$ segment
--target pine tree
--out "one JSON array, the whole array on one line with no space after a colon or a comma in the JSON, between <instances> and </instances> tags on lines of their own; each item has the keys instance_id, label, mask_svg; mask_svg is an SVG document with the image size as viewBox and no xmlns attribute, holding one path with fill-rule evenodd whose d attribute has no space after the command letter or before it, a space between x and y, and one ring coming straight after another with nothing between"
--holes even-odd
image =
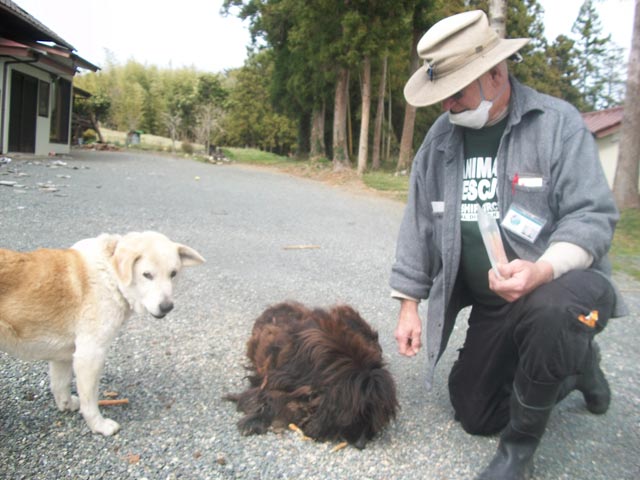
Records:
<instances>
[{"instance_id":1,"label":"pine tree","mask_svg":"<svg viewBox=\"0 0 640 480\"><path fill-rule=\"evenodd\" d=\"M572 27L572 32L575 36L575 49L576 55L574 62L577 73L576 86L581 93L584 106L588 110L594 110L608 107L620 102L620 98L612 102L608 95L611 90L606 87L622 81L622 75L619 69L606 68L614 64L623 65L623 61L620 52L612 46L611 35L602 36L602 28L599 16L592 0L585 0L581 7L577 18Z\"/></svg>"},{"instance_id":2,"label":"pine tree","mask_svg":"<svg viewBox=\"0 0 640 480\"><path fill-rule=\"evenodd\" d=\"M547 80L545 88L541 90L549 94L562 98L572 104L578 109L583 110L582 97L580 92L575 85L578 75L576 67L574 64L574 48L575 42L564 35L559 35L552 44L545 48L545 55L549 68L548 73L549 77Z\"/></svg>"}]
</instances>

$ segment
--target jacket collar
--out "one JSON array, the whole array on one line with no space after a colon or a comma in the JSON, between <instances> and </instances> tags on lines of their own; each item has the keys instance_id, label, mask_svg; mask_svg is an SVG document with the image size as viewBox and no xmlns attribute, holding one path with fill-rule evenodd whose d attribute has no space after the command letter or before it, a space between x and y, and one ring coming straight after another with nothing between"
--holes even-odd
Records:
<instances>
[{"instance_id":1,"label":"jacket collar","mask_svg":"<svg viewBox=\"0 0 640 480\"><path fill-rule=\"evenodd\" d=\"M524 116L530 113L543 111L543 102L541 94L531 88L524 85L517 80L513 75L509 74L509 80L511 84L511 95L509 105L510 111L505 133L509 132L513 126L519 124ZM445 161L449 162L455 159L461 151L463 143L462 132L462 128L449 123L445 113L437 120L448 122L448 127L444 134L440 136L439 142L436 148L445 153Z\"/></svg>"},{"instance_id":2,"label":"jacket collar","mask_svg":"<svg viewBox=\"0 0 640 480\"><path fill-rule=\"evenodd\" d=\"M518 124L524 116L531 112L538 111L542 112L543 108L541 96L538 92L520 83L514 76L510 74L509 78L511 85L511 95L509 108L510 108L509 118L507 126L507 131L512 126Z\"/></svg>"}]
</instances>

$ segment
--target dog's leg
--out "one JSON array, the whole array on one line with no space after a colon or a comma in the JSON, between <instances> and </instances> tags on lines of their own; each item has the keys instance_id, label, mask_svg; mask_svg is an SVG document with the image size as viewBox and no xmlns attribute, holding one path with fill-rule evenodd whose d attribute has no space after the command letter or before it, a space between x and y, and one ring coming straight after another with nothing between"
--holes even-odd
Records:
<instances>
[{"instance_id":1,"label":"dog's leg","mask_svg":"<svg viewBox=\"0 0 640 480\"><path fill-rule=\"evenodd\" d=\"M57 406L60 411L77 411L79 408L79 400L77 396L72 395L70 390L73 372L72 361L52 361L49 363L50 383L50 387L54 397Z\"/></svg>"},{"instance_id":2,"label":"dog's leg","mask_svg":"<svg viewBox=\"0 0 640 480\"><path fill-rule=\"evenodd\" d=\"M80 403L80 411L92 432L108 436L112 435L118 431L120 427L118 423L110 419L104 418L99 411L98 402L98 390L99 382L104 364L106 353L103 347L93 344L81 344L81 342L77 342L73 363L76 379Z\"/></svg>"},{"instance_id":3,"label":"dog's leg","mask_svg":"<svg viewBox=\"0 0 640 480\"><path fill-rule=\"evenodd\" d=\"M241 433L245 435L263 434L267 432L275 417L273 401L269 395L265 395L260 389L252 389L243 394L237 406L247 415L238 421L237 425Z\"/></svg>"}]
</instances>

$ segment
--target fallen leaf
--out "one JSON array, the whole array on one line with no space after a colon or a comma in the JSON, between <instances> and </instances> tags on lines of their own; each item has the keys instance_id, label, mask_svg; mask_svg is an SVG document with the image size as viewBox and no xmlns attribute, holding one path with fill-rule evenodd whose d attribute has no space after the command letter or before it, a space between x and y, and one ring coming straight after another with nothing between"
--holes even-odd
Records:
<instances>
[{"instance_id":1,"label":"fallen leaf","mask_svg":"<svg viewBox=\"0 0 640 480\"><path fill-rule=\"evenodd\" d=\"M348 442L342 442L338 444L331 449L331 453L334 453L338 451L347 447L348 446Z\"/></svg>"}]
</instances>

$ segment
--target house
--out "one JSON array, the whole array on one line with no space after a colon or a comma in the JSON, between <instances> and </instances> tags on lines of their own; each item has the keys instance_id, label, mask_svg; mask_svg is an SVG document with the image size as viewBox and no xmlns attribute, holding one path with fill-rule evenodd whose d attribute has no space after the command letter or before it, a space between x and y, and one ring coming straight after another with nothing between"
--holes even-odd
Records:
<instances>
[{"instance_id":1,"label":"house","mask_svg":"<svg viewBox=\"0 0 640 480\"><path fill-rule=\"evenodd\" d=\"M11 0L0 0L0 154L19 152L40 155L69 153L73 96L73 78L80 69L96 72L99 68L75 53L75 48L28 13Z\"/></svg>"},{"instance_id":2,"label":"house","mask_svg":"<svg viewBox=\"0 0 640 480\"><path fill-rule=\"evenodd\" d=\"M619 145L623 115L623 106L613 108L585 113L582 116L588 128L594 136L598 146L601 162L610 187L613 187L613 183L617 164Z\"/></svg>"}]
</instances>

